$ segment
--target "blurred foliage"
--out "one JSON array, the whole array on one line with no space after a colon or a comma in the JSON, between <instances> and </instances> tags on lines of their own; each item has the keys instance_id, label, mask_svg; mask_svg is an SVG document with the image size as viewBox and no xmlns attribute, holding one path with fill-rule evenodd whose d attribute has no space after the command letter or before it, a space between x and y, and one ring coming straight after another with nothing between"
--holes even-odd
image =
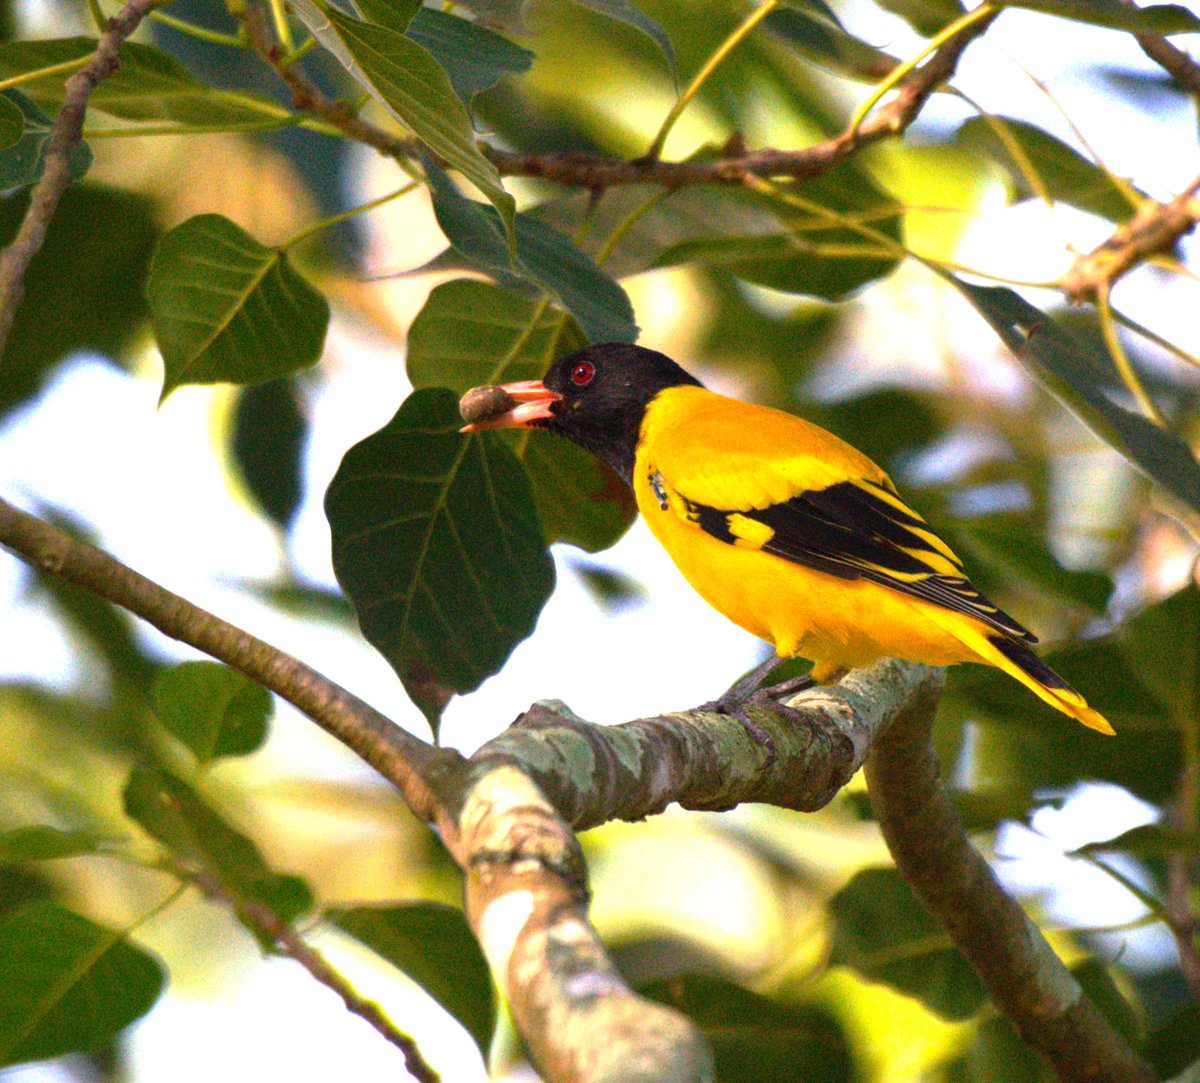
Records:
<instances>
[{"instance_id":1,"label":"blurred foliage","mask_svg":"<svg viewBox=\"0 0 1200 1083\"><path fill-rule=\"evenodd\" d=\"M593 555L614 546L635 517L629 491L604 465L539 433L459 435L454 398L474 384L539 377L553 359L587 341L636 339L673 354L720 390L805 415L873 456L963 558L979 587L1051 642L1044 657L1115 723L1115 739L1082 733L994 669L954 670L934 735L947 783L983 850L1006 823L1037 826L1099 780L1144 801L1146 822L1064 847L1075 861L1129 878L1155 932L1196 906L1200 793L1200 593L1196 581L1200 412L1195 341L1178 343L1189 241L1135 273L1129 313L1049 312L1016 292L1103 238L1170 182L1113 173L1082 134L1125 163L1112 88L1173 148L1196 137L1180 84L1130 63L1131 32L1197 32L1200 21L1181 6L1033 0L999 18L1067 43L1078 21L1108 29L1115 51L1053 72L1042 106L1092 104L1079 131L1053 108L1023 108L1010 70L976 96L1001 116L941 93L912 131L811 176L770 186L577 186L500 176L479 141L520 153L647 154L673 102L754 8L721 0L361 1L324 19L313 0L297 0L280 46L297 71L340 104L322 118L305 117L267 62L230 36L239 28L225 6L180 0L123 49L120 69L95 89L68 189L30 270L0 371L0 415L10 425L44 425L42 393L85 351L142 377L165 361L157 393L215 381L237 389L197 391L213 414L211 447L290 568L305 495L321 491L305 451L336 429L327 402L351 369L349 337L404 344L411 395L383 428L348 449L325 499L342 596L290 574L233 586L273 617L351 641L354 615L436 732L446 703L500 671L554 589L550 542ZM521 1059L460 909L457 871L438 842L378 783L301 771L284 751L294 739L257 687L212 662L167 663L158 645L109 604L38 570L17 589L59 633L79 665L73 679L0 685L0 1064L85 1051L89 1070L120 1079L124 1027L151 1010L166 975L234 967L208 907L188 909L188 931L173 941L148 921L197 883L266 951L278 950L254 913L294 924L326 919L459 1022L498 1077ZM1025 1082L1048 1074L986 1000L978 979L889 866L862 790L853 785L825 811L807 819L766 809L601 828L588 834L597 917L628 980L695 1019L713 1041L722 1080ZM705 162L741 148L800 148L841 132L871 87L965 13L958 0L780 4L706 76L663 148L663 159ZM16 235L71 65L95 48L84 7L0 1L0 243ZM1139 951L1136 927L1052 930L1104 1014L1167 1076L1193 1069L1200 1054L1200 1016L1169 950ZM603 610L652 619L656 586L577 552L567 562ZM338 132L350 115L419 139L416 154L378 157ZM107 525L41 507L59 527L109 537ZM412 269L394 281L373 282L377 264ZM1029 914L1051 929L1050 911L1030 892ZM222 525L197 519L180 528L207 538ZM446 1031L411 1022L422 1048ZM90 454L64 432L63 456Z\"/></svg>"}]
</instances>

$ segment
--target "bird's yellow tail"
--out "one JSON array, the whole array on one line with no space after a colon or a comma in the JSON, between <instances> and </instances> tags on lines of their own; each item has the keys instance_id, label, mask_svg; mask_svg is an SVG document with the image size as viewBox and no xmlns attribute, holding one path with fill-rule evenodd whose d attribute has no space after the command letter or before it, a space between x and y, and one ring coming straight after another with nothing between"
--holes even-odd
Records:
<instances>
[{"instance_id":1,"label":"bird's yellow tail","mask_svg":"<svg viewBox=\"0 0 1200 1083\"><path fill-rule=\"evenodd\" d=\"M1048 704L1092 729L1108 735L1115 735L1115 730L1104 716L1088 705L1087 701L1030 649L1025 643L1009 637L980 630L975 622L948 611L934 614L932 606L925 612L977 654L979 660L998 668L1022 683Z\"/></svg>"}]
</instances>

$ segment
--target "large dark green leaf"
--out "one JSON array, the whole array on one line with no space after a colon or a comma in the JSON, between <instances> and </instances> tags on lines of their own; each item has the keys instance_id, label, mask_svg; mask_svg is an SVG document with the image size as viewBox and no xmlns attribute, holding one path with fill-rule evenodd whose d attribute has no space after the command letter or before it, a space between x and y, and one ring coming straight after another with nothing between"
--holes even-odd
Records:
<instances>
[{"instance_id":1,"label":"large dark green leaf","mask_svg":"<svg viewBox=\"0 0 1200 1083\"><path fill-rule=\"evenodd\" d=\"M265 742L272 700L266 689L234 670L216 662L198 661L182 663L161 672L153 686L153 700L156 713L166 729L186 745L202 765L221 757L246 755L257 750Z\"/></svg>"},{"instance_id":2,"label":"large dark green leaf","mask_svg":"<svg viewBox=\"0 0 1200 1083\"><path fill-rule=\"evenodd\" d=\"M556 309L541 310L537 302L479 280L457 280L435 287L409 332L408 373L414 386L447 386L460 394L475 385L541 377L554 359L583 343L577 327ZM604 463L569 442L534 433L523 433L514 445L530 474L546 541L565 541L592 553L610 546L623 534L637 514L630 490Z\"/></svg>"},{"instance_id":3,"label":"large dark green leaf","mask_svg":"<svg viewBox=\"0 0 1200 1083\"><path fill-rule=\"evenodd\" d=\"M114 73L98 84L89 99L89 118L96 112L126 121L168 123L204 130L262 126L285 122L292 116L288 110L268 100L249 93L225 91L206 86L194 78L174 57L153 46L125 41L121 49L121 63ZM0 45L0 80L90 56L98 45L93 38L77 38L15 41ZM56 111L62 102L64 78L61 73L23 83L21 88L45 108Z\"/></svg>"},{"instance_id":4,"label":"large dark green leaf","mask_svg":"<svg viewBox=\"0 0 1200 1083\"><path fill-rule=\"evenodd\" d=\"M1191 33L1200 31L1200 18L1186 8L1175 4L1157 4L1141 5L1126 4L1119 0L1002 0L1009 5L1021 7L1072 20L1135 33L1162 34Z\"/></svg>"},{"instance_id":5,"label":"large dark green leaf","mask_svg":"<svg viewBox=\"0 0 1200 1083\"><path fill-rule=\"evenodd\" d=\"M836 1017L824 1008L809 1006L787 1006L718 977L692 975L642 986L640 992L685 1014L702 1029L714 1049L718 1078L724 1083L792 1083L803 1078L804 1083L848 1083L860 1079L844 1032Z\"/></svg>"},{"instance_id":6,"label":"large dark green leaf","mask_svg":"<svg viewBox=\"0 0 1200 1083\"><path fill-rule=\"evenodd\" d=\"M30 825L0 833L0 865L16 862L49 860L95 853L99 847L99 838L93 832L80 830L66 831L43 825Z\"/></svg>"},{"instance_id":7,"label":"large dark green leaf","mask_svg":"<svg viewBox=\"0 0 1200 1083\"><path fill-rule=\"evenodd\" d=\"M308 417L301 407L299 392L293 380L285 378L243 388L239 394L235 408L231 450L239 473L262 510L284 531L290 527L304 494L302 456L309 430Z\"/></svg>"},{"instance_id":8,"label":"large dark green leaf","mask_svg":"<svg viewBox=\"0 0 1200 1083\"><path fill-rule=\"evenodd\" d=\"M169 850L183 864L205 870L236 896L250 896L273 908L285 920L291 920L310 909L313 903L312 893L299 877L272 873L256 843L232 826L204 801L194 789L161 767L145 765L133 769L123 796L126 813Z\"/></svg>"},{"instance_id":9,"label":"large dark green leaf","mask_svg":"<svg viewBox=\"0 0 1200 1083\"><path fill-rule=\"evenodd\" d=\"M1021 200L1037 196L1005 140L1014 141L1050 197L1112 221L1121 221L1131 216L1134 209L1116 182L1098 166L1064 143L1035 125L1002 116L987 117L977 116L964 122L955 135L955 142L970 153L986 155L1000 164L1008 174L1013 188Z\"/></svg>"},{"instance_id":10,"label":"large dark green leaf","mask_svg":"<svg viewBox=\"0 0 1200 1083\"><path fill-rule=\"evenodd\" d=\"M6 150L20 140L24 131L25 121L24 113L17 103L19 99L10 91L0 93L0 151Z\"/></svg>"},{"instance_id":11,"label":"large dark green leaf","mask_svg":"<svg viewBox=\"0 0 1200 1083\"><path fill-rule=\"evenodd\" d=\"M0 382L0 415L34 392L53 365L72 350L87 349L118 357L137 335L147 314L144 285L157 233L147 199L85 183L68 189L62 197L41 251L33 258L25 284L25 297L18 309L3 361ZM0 244L7 244L15 234L28 202L24 194L0 201Z\"/></svg>"},{"instance_id":12,"label":"large dark green leaf","mask_svg":"<svg viewBox=\"0 0 1200 1083\"><path fill-rule=\"evenodd\" d=\"M9 90L0 95L0 102L4 103L8 121L6 139L13 134L14 120L17 124L17 136L0 151L0 191L19 188L36 182L43 172L45 155L53 122L32 100L18 90ZM77 180L85 174L92 164L92 152L85 142L80 142L72 150L70 156L70 172L73 180Z\"/></svg>"},{"instance_id":13,"label":"large dark green leaf","mask_svg":"<svg viewBox=\"0 0 1200 1083\"><path fill-rule=\"evenodd\" d=\"M339 927L412 978L467 1029L486 1058L496 1024L497 1009L487 962L461 911L443 904L421 901L374 907L335 908L326 915Z\"/></svg>"},{"instance_id":14,"label":"large dark green leaf","mask_svg":"<svg viewBox=\"0 0 1200 1083\"><path fill-rule=\"evenodd\" d=\"M871 868L862 870L830 900L829 911L834 923L830 960L834 964L847 966L871 981L881 982L923 1001L931 1010L948 1019L963 1020L973 1015L986 1000L986 993L976 973L919 901L897 871L891 868Z\"/></svg>"},{"instance_id":15,"label":"large dark green leaf","mask_svg":"<svg viewBox=\"0 0 1200 1083\"><path fill-rule=\"evenodd\" d=\"M46 1059L73 1051L95 1051L107 1045L120 1031L150 1010L160 994L164 981L163 971L153 957L127 942L122 932L104 928L52 902L42 900L7 916L0 924L0 1066Z\"/></svg>"},{"instance_id":16,"label":"large dark green leaf","mask_svg":"<svg viewBox=\"0 0 1200 1083\"><path fill-rule=\"evenodd\" d=\"M157 340L164 360L163 398L181 384L222 382L261 383L312 365L320 358L329 317L328 303L292 266L284 250L261 245L233 222L217 214L203 214L189 219L164 236L156 251L147 288Z\"/></svg>"},{"instance_id":17,"label":"large dark green leaf","mask_svg":"<svg viewBox=\"0 0 1200 1083\"><path fill-rule=\"evenodd\" d=\"M889 74L900 61L884 51L876 48L847 32L829 9L822 4L794 4L777 8L764 19L764 25L791 47L815 62L834 71L859 80L877 82Z\"/></svg>"},{"instance_id":18,"label":"large dark green leaf","mask_svg":"<svg viewBox=\"0 0 1200 1083\"><path fill-rule=\"evenodd\" d=\"M873 247L851 229L831 222L821 215L754 193L727 194L724 204L707 224L706 234L671 246L655 260L656 267L695 262L723 267L738 278L774 289L840 300L867 283L888 274L899 262L893 254L859 253ZM899 208L858 166L847 162L817 177L786 186L786 190L826 210L852 216L869 216L872 228L892 238L898 237Z\"/></svg>"},{"instance_id":19,"label":"large dark green leaf","mask_svg":"<svg viewBox=\"0 0 1200 1083\"><path fill-rule=\"evenodd\" d=\"M462 196L443 171L430 162L427 167L437 221L449 241L461 253L504 282L512 280L515 275L537 285L553 296L574 318L591 342L636 341L638 330L630 301L623 289L569 238L527 214L515 216L516 254L511 261L497 214L490 208Z\"/></svg>"},{"instance_id":20,"label":"large dark green leaf","mask_svg":"<svg viewBox=\"0 0 1200 1083\"><path fill-rule=\"evenodd\" d=\"M490 89L505 75L520 74L530 70L534 57L533 53L484 27L447 13L430 8L421 8L409 23L407 35L428 50L447 71L456 93L467 102L476 94Z\"/></svg>"},{"instance_id":21,"label":"large dark green leaf","mask_svg":"<svg viewBox=\"0 0 1200 1083\"><path fill-rule=\"evenodd\" d=\"M326 495L325 510L331 526L334 570L357 610L365 637L386 657L435 730L442 707L453 693L470 691L502 666L512 649L530 633L554 584L554 569L542 539L528 477L503 440L493 433L461 435L456 395L444 388L414 391L387 426L347 451Z\"/></svg>"},{"instance_id":22,"label":"large dark green leaf","mask_svg":"<svg viewBox=\"0 0 1200 1083\"><path fill-rule=\"evenodd\" d=\"M1088 353L1085 346L1049 317L1008 288L975 285L953 276L947 276L988 322L1022 364L1101 438L1121 452L1131 463L1181 501L1200 511L1200 465L1186 443L1172 432L1115 403L1107 390L1118 385L1109 358Z\"/></svg>"},{"instance_id":23,"label":"large dark green leaf","mask_svg":"<svg viewBox=\"0 0 1200 1083\"><path fill-rule=\"evenodd\" d=\"M504 189L496 169L477 147L469 116L454 90L448 74L425 48L400 32L355 19L331 7L324 12L313 0L295 0L294 9L324 46L333 53L349 73L400 121L446 163L463 174L487 197L498 213L509 241L512 235L515 201Z\"/></svg>"}]
</instances>

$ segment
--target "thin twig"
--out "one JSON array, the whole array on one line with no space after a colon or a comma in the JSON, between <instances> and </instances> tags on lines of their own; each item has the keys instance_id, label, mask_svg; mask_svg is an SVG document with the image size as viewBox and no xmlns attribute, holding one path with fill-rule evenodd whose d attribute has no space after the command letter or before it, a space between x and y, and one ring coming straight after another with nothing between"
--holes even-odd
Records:
<instances>
[{"instance_id":1,"label":"thin twig","mask_svg":"<svg viewBox=\"0 0 1200 1083\"><path fill-rule=\"evenodd\" d=\"M112 73L118 65L120 47L151 10L164 0L129 0L109 21L90 60L66 81L63 105L52 127L44 156L43 171L31 194L29 204L16 236L0 254L0 360L16 313L23 296L25 274L32 260L42 246L46 232L62 195L71 181L71 154L80 141L88 100L96 85Z\"/></svg>"},{"instance_id":2,"label":"thin twig","mask_svg":"<svg viewBox=\"0 0 1200 1083\"><path fill-rule=\"evenodd\" d=\"M966 26L902 81L894 98L860 124L848 126L840 135L799 150L762 149L743 153L734 140L728 152L706 161L663 161L653 157L622 159L589 153L523 154L480 144L480 151L490 159L502 176L536 177L570 187L599 191L612 187L644 183L671 189L701 184L740 185L748 175L795 179L819 175L865 146L902 133L916 118L931 94L952 75L965 48L991 25L998 13L994 12ZM241 17L249 45L270 64L292 92L295 108L320 118L350 137L393 157L409 157L429 151L418 140L393 134L355 115L345 104L326 97L271 39L262 13L250 5Z\"/></svg>"},{"instance_id":3,"label":"thin twig","mask_svg":"<svg viewBox=\"0 0 1200 1083\"><path fill-rule=\"evenodd\" d=\"M347 979L331 965L321 952L305 941L297 931L267 906L253 898L228 892L215 877L201 870L188 870L184 875L209 898L224 905L278 946L286 955L305 968L313 978L330 989L340 997L348 1010L362 1018L403 1054L407 1071L420 1083L439 1083L441 1077L425 1060L412 1036L401 1030L388 1018L379 1005L359 995Z\"/></svg>"},{"instance_id":4,"label":"thin twig","mask_svg":"<svg viewBox=\"0 0 1200 1083\"><path fill-rule=\"evenodd\" d=\"M1136 41L1144 53L1168 72L1187 93L1200 99L1200 65L1185 51L1180 49L1161 36L1155 35L1135 35Z\"/></svg>"}]
</instances>

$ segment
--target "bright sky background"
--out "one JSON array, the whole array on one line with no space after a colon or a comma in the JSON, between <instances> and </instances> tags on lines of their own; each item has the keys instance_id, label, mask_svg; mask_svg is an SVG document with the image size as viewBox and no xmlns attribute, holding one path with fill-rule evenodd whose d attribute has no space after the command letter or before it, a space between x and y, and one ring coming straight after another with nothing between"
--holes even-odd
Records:
<instances>
[{"instance_id":1,"label":"bright sky background","mask_svg":"<svg viewBox=\"0 0 1200 1083\"><path fill-rule=\"evenodd\" d=\"M98 359L80 356L58 372L39 401L0 426L0 494L26 508L66 508L97 531L99 543L149 577L304 659L419 734L425 726L385 662L356 637L286 616L258 602L244 584L269 582L283 567L277 536L232 493L212 448L221 443L228 391L185 387L156 410L160 363L148 353L137 377L128 377ZM513 720L535 698L562 698L584 717L607 723L692 705L711 697L763 655L763 647L715 613L690 590L639 522L621 543L595 560L645 584L645 600L613 615L601 610L573 570L583 555L558 547L559 586L531 638L519 647L501 674L447 709L443 733L447 743L469 751ZM288 962L260 963L248 948L229 988L199 989L177 974L174 991L134 1033L139 1079L188 1083L226 1074L235 1048L241 1078L395 1077L398 1057ZM321 497L346 447L386 423L408 390L401 357L356 340L356 328L336 319L330 338L338 370L314 396L307 501L288 546L298 571L314 583L333 586ZM1015 827L997 838L1001 875L1022 891L1047 887L1049 912L1058 920L1093 925L1135 918L1141 907L1107 877L1062 858L1063 850L1145 821L1151 810L1113 787L1092 787L1034 820L1038 835ZM1012 11L969 54L957 83L988 109L1030 115L1066 137L1062 121L1010 59L1047 78L1110 55L1133 69L1151 70L1128 37ZM1054 85L1054 91L1112 168L1139 177L1153 195L1165 196L1183 187L1200 168L1193 125L1181 108L1151 118L1111 94L1098 105L1093 89ZM78 686L88 679L15 560L0 556L0 677ZM960 255L964 262L1003 270L1008 253L1024 275L1057 271L1066 235L1082 247L1102 239L1107 227L1032 206L972 231ZM635 281L631 288L649 346L686 341L686 309L667 274ZM289 737L271 744L272 769L309 776L360 771L344 759L319 758L326 747L280 706L277 728ZM1194 285L1190 303L1160 303L1177 292L1131 283L1119 297L1124 308L1151 313L1154 326L1197 351ZM1166 934L1152 929L1112 941L1128 962L1155 967L1172 958ZM449 1080L484 1079L464 1039L428 1047ZM408 212L399 207L366 219L374 253L384 253ZM917 44L894 20L895 39L882 42L852 10L849 21L874 43L908 56ZM412 1017L413 998L386 982L377 994L400 1020ZM364 963L320 936L365 989L375 980ZM912 317L881 296L866 303L891 324ZM196 655L148 631L155 650L179 659ZM371 162L365 188L382 192L396 183ZM676 140L707 135L684 123ZM37 1067L12 1079L51 1079Z\"/></svg>"}]
</instances>

